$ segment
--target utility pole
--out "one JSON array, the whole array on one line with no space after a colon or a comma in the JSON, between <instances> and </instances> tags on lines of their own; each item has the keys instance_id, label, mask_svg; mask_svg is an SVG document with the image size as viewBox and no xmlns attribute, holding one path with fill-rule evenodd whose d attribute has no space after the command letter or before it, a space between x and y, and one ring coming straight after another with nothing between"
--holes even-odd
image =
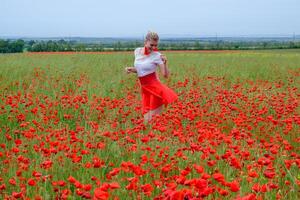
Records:
<instances>
[{"instance_id":1,"label":"utility pole","mask_svg":"<svg viewBox=\"0 0 300 200\"><path fill-rule=\"evenodd\" d=\"M293 32L293 42L295 42L295 32Z\"/></svg>"}]
</instances>

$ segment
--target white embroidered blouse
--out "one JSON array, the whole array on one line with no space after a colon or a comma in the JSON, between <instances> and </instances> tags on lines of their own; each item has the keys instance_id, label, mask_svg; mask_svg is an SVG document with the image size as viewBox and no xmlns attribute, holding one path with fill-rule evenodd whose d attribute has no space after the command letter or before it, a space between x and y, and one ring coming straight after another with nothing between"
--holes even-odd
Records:
<instances>
[{"instance_id":1,"label":"white embroidered blouse","mask_svg":"<svg viewBox=\"0 0 300 200\"><path fill-rule=\"evenodd\" d=\"M158 65L163 64L163 62L161 58L161 54L160 53L156 51L152 51L149 55L144 55L143 52L143 47L142 47L135 49L134 53L135 55L134 67L136 68L138 77L142 77L152 73L156 71Z\"/></svg>"}]
</instances>

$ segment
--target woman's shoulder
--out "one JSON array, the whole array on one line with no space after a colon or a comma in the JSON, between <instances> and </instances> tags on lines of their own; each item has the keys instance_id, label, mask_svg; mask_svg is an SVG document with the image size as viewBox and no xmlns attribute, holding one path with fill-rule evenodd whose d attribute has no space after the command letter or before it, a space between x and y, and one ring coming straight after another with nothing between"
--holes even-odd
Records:
<instances>
[{"instance_id":1,"label":"woman's shoulder","mask_svg":"<svg viewBox=\"0 0 300 200\"><path fill-rule=\"evenodd\" d=\"M143 47L139 47L135 49L134 52L135 55L141 54L142 48Z\"/></svg>"},{"instance_id":2,"label":"woman's shoulder","mask_svg":"<svg viewBox=\"0 0 300 200\"><path fill-rule=\"evenodd\" d=\"M158 51L153 51L153 54L160 56L162 54Z\"/></svg>"},{"instance_id":3,"label":"woman's shoulder","mask_svg":"<svg viewBox=\"0 0 300 200\"><path fill-rule=\"evenodd\" d=\"M137 51L142 49L142 47L138 47L134 50Z\"/></svg>"},{"instance_id":4,"label":"woman's shoulder","mask_svg":"<svg viewBox=\"0 0 300 200\"><path fill-rule=\"evenodd\" d=\"M158 51L153 51L152 54L155 58L160 58L161 57L161 53Z\"/></svg>"}]
</instances>

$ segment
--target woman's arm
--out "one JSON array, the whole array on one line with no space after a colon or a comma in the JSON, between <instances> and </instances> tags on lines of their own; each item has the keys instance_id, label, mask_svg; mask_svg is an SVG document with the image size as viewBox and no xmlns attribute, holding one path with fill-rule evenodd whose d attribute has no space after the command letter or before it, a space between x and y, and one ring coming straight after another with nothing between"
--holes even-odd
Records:
<instances>
[{"instance_id":1,"label":"woman's arm","mask_svg":"<svg viewBox=\"0 0 300 200\"><path fill-rule=\"evenodd\" d=\"M159 65L160 69L160 70L162 74L165 78L169 77L169 71L167 63L167 60L166 56L162 54L161 57L161 58L163 62L164 63Z\"/></svg>"},{"instance_id":2,"label":"woman's arm","mask_svg":"<svg viewBox=\"0 0 300 200\"><path fill-rule=\"evenodd\" d=\"M129 74L130 73L137 73L137 71L135 67L125 67L125 71ZM136 60L137 55L140 53L141 49L142 48L136 48L134 51L134 55Z\"/></svg>"},{"instance_id":3,"label":"woman's arm","mask_svg":"<svg viewBox=\"0 0 300 200\"><path fill-rule=\"evenodd\" d=\"M137 73L137 71L135 67L125 67L125 71L128 73Z\"/></svg>"}]
</instances>

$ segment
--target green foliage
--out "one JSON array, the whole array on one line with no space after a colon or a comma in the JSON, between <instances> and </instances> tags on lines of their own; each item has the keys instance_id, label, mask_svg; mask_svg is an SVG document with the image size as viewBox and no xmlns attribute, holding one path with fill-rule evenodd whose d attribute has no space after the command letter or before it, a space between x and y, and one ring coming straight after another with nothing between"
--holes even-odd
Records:
<instances>
[{"instance_id":1,"label":"green foliage","mask_svg":"<svg viewBox=\"0 0 300 200\"><path fill-rule=\"evenodd\" d=\"M105 39L101 42L97 41L87 41L89 40L78 38L80 39L66 41L62 39L58 40L36 40L38 41L31 40L27 41L19 40L12 41L8 40L0 40L0 53L13 53L26 51L33 52L64 52L68 51L85 52L108 51L131 51L138 47L143 46L143 40L140 41L128 39L119 40L115 39ZM186 39L161 39L159 46L159 50L250 50L273 49L293 49L300 48L300 41L276 40L243 40L239 41L222 39Z\"/></svg>"},{"instance_id":2,"label":"green foliage","mask_svg":"<svg viewBox=\"0 0 300 200\"><path fill-rule=\"evenodd\" d=\"M19 40L14 41L6 40L0 40L0 53L12 53L23 52L23 50L25 43L24 41L19 39Z\"/></svg>"}]
</instances>

